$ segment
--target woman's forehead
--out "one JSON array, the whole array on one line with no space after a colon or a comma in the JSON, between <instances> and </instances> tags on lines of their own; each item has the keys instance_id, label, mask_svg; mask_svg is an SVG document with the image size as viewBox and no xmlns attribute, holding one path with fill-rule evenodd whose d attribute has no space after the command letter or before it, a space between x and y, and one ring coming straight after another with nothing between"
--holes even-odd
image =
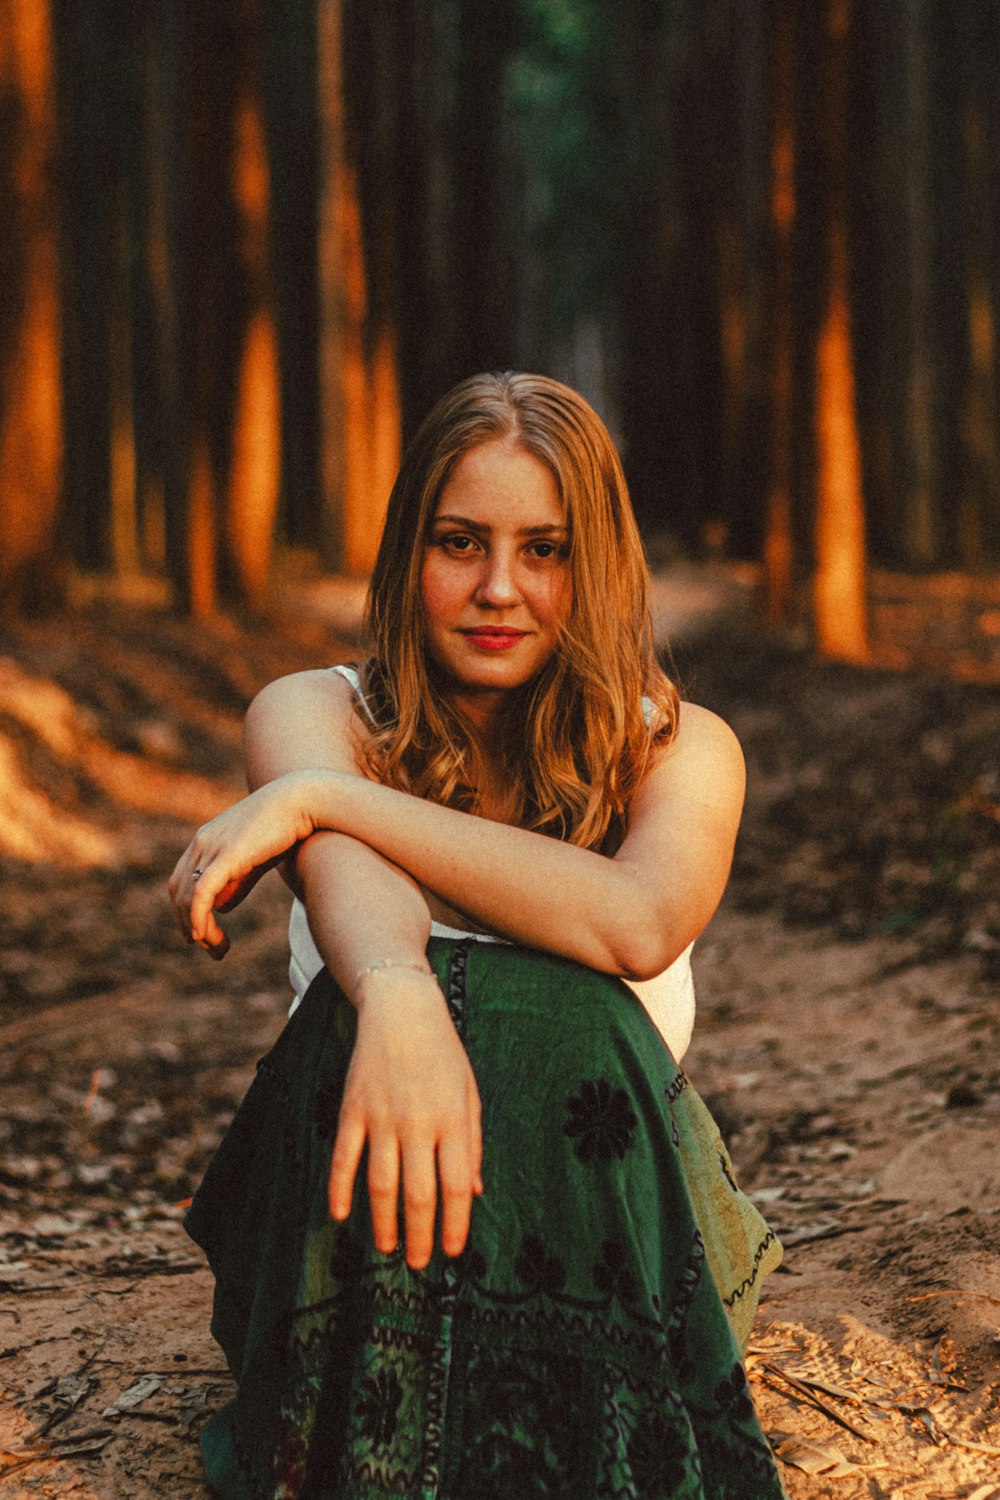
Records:
<instances>
[{"instance_id":1,"label":"woman's forehead","mask_svg":"<svg viewBox=\"0 0 1000 1500\"><path fill-rule=\"evenodd\" d=\"M459 457L439 492L434 509L435 519L460 507L463 514L500 512L538 510L541 519L561 525L565 511L557 481L550 467L520 443L503 438L476 445Z\"/></svg>"}]
</instances>

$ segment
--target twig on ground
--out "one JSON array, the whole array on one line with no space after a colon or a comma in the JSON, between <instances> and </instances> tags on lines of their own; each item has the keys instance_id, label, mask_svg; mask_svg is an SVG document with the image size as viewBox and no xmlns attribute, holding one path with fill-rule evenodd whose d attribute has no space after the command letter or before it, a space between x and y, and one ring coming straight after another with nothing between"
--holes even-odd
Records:
<instances>
[{"instance_id":1,"label":"twig on ground","mask_svg":"<svg viewBox=\"0 0 1000 1500\"><path fill-rule=\"evenodd\" d=\"M877 1437L861 1429L816 1394L816 1389L829 1389L815 1382L789 1374L779 1366L767 1360L758 1360L759 1367L786 1383L804 1400L815 1406L829 1418L864 1441L870 1443L877 1443Z\"/></svg>"}]
</instances>

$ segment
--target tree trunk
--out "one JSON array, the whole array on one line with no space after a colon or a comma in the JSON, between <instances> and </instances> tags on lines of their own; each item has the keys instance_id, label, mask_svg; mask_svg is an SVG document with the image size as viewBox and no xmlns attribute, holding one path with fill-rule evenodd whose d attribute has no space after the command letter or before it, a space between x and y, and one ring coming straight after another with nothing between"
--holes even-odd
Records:
<instances>
[{"instance_id":1,"label":"tree trunk","mask_svg":"<svg viewBox=\"0 0 1000 1500\"><path fill-rule=\"evenodd\" d=\"M0 15L0 86L10 102L0 192L4 226L2 258L6 308L3 315L0 375L0 606L13 610L50 604L57 587L57 531L62 454L59 292L56 210L53 187L55 144L51 20L47 0L8 0Z\"/></svg>"},{"instance_id":2,"label":"tree trunk","mask_svg":"<svg viewBox=\"0 0 1000 1500\"><path fill-rule=\"evenodd\" d=\"M782 4L775 17L772 92L774 115L772 144L771 226L774 266L772 299L773 317L770 483L766 511L763 551L766 618L773 627L786 627L791 623L794 550L792 519L793 455L794 282L795 168L795 59L796 43L795 4Z\"/></svg>"},{"instance_id":3,"label":"tree trunk","mask_svg":"<svg viewBox=\"0 0 1000 1500\"><path fill-rule=\"evenodd\" d=\"M382 296L371 299L371 259L383 256L384 274L392 278L395 246L366 242L356 160L345 111L343 7L339 0L320 0L318 33L321 148L320 199L320 317L321 464L328 561L352 574L365 575L374 563L388 496L400 461L401 425L392 288L375 284ZM372 52L363 16L360 23L363 52ZM355 67L371 68L372 57L353 54ZM376 192L389 193L391 178L372 185ZM394 235L392 216L381 224L382 234Z\"/></svg>"},{"instance_id":4,"label":"tree trunk","mask_svg":"<svg viewBox=\"0 0 1000 1500\"><path fill-rule=\"evenodd\" d=\"M929 142L927 125L929 110L925 27L925 0L906 0L901 8L906 84L904 159L906 219L905 263L908 275L907 317L908 353L905 389L905 462L902 467L907 476L903 527L907 560L923 568L932 564L938 554L935 502L936 479L935 426L933 407L934 366L932 336L931 267L932 230L929 173Z\"/></svg>"},{"instance_id":5,"label":"tree trunk","mask_svg":"<svg viewBox=\"0 0 1000 1500\"><path fill-rule=\"evenodd\" d=\"M248 291L248 313L238 365L233 437L225 520L227 550L237 599L259 613L267 604L281 476L280 399L277 344L269 268L269 179L258 93L248 88L237 112L234 163L234 199L240 223L244 269Z\"/></svg>"},{"instance_id":6,"label":"tree trunk","mask_svg":"<svg viewBox=\"0 0 1000 1500\"><path fill-rule=\"evenodd\" d=\"M827 261L825 298L816 355L817 461L814 604L817 645L824 656L842 660L863 661L868 657L865 524L856 415L850 301L847 194L849 89L847 84L852 0L825 0L825 92L823 116L828 190Z\"/></svg>"},{"instance_id":7,"label":"tree trunk","mask_svg":"<svg viewBox=\"0 0 1000 1500\"><path fill-rule=\"evenodd\" d=\"M958 560L964 568L979 571L1000 561L1000 441L998 437L1000 386L998 382L996 317L1000 288L995 255L1000 233L997 190L996 153L1000 115L996 98L995 49L999 29L995 16L964 5L961 38L967 83L963 117L963 151L966 347L960 403L964 453L962 490L959 501L957 545Z\"/></svg>"}]
</instances>

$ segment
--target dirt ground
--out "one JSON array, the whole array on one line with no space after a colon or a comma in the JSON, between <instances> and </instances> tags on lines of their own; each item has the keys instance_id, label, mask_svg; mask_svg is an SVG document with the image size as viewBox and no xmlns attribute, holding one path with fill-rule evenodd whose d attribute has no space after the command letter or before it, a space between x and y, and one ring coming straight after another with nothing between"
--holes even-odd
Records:
<instances>
[{"instance_id":1,"label":"dirt ground","mask_svg":"<svg viewBox=\"0 0 1000 1500\"><path fill-rule=\"evenodd\" d=\"M1000 1495L1000 1062L1000 775L1000 692L923 677L826 667L761 638L743 622L720 627L677 653L691 696L723 711L742 736L751 770L748 808L729 897L695 952L700 1015L686 1069L723 1124L744 1184L782 1235L787 1260L767 1286L748 1362L756 1397L792 1498L983 1500ZM239 719L254 687L280 672L348 655L313 624L278 630L198 627L119 608L0 633L0 1497L203 1497L196 1438L205 1416L227 1399L231 1383L208 1333L210 1280L180 1224L181 1211L261 1056L279 1032L287 999L284 890L272 876L230 921L234 950L221 966L183 945L169 918L163 882L191 827L238 794Z\"/></svg>"}]
</instances>

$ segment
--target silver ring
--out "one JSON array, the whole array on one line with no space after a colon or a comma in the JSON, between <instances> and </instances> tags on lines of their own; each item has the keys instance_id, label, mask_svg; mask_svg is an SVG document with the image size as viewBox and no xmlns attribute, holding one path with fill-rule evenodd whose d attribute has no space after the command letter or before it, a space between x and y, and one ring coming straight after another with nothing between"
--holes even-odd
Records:
<instances>
[{"instance_id":1,"label":"silver ring","mask_svg":"<svg viewBox=\"0 0 1000 1500\"><path fill-rule=\"evenodd\" d=\"M192 877L194 881L198 880L204 872L201 868L196 868L193 872Z\"/></svg>"}]
</instances>

